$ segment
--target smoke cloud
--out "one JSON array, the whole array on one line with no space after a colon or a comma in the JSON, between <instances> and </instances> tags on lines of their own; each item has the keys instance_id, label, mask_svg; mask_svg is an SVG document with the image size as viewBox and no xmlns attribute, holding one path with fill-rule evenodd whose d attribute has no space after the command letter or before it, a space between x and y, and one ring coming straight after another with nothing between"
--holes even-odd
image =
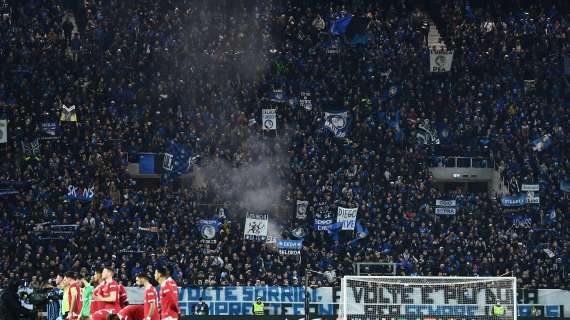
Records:
<instances>
[{"instance_id":1,"label":"smoke cloud","mask_svg":"<svg viewBox=\"0 0 570 320\"><path fill-rule=\"evenodd\" d=\"M225 203L229 203L234 212L237 211L239 216L243 216L248 212L268 212L273 220L279 220L287 211L286 195L287 191L287 179L289 172L287 147L287 135L280 138L265 138L256 133L243 141L237 152L233 155L231 161L219 159L207 160L205 164L195 170L195 183L200 186L205 186L216 194L218 200Z\"/></svg>"}]
</instances>

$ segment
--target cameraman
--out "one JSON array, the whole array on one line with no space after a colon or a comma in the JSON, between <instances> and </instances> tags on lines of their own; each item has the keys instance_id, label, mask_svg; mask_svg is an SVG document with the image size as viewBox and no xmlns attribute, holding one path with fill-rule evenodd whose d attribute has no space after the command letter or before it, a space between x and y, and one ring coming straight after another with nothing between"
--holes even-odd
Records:
<instances>
[{"instance_id":1,"label":"cameraman","mask_svg":"<svg viewBox=\"0 0 570 320\"><path fill-rule=\"evenodd\" d=\"M17 320L21 318L29 315L29 311L24 308L21 304L17 293L19 286L19 281L13 278L8 281L8 286L0 295L0 320Z\"/></svg>"}]
</instances>

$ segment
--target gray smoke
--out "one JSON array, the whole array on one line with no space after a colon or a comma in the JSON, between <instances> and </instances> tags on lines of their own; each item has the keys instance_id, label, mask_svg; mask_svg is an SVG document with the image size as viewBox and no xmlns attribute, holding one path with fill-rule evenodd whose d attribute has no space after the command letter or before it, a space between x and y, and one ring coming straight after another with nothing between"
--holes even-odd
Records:
<instances>
[{"instance_id":1,"label":"gray smoke","mask_svg":"<svg viewBox=\"0 0 570 320\"><path fill-rule=\"evenodd\" d=\"M227 203L241 216L249 212L261 213L266 212L275 220L287 212L287 205L286 200L288 170L287 137L266 139L256 133L242 142L240 147L230 160L213 159L205 161L203 165L195 170L195 183L214 192L220 202Z\"/></svg>"}]
</instances>

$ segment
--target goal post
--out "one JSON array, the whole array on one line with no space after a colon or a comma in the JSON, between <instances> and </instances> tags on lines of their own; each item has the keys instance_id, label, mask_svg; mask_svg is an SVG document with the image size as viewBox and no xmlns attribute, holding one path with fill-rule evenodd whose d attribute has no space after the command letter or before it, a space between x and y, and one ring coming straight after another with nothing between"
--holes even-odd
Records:
<instances>
[{"instance_id":1,"label":"goal post","mask_svg":"<svg viewBox=\"0 0 570 320\"><path fill-rule=\"evenodd\" d=\"M344 276L341 283L341 304L339 308L340 318L345 320L394 319L430 319L434 320L487 319L517 319L516 277L420 277L380 276ZM504 314L497 316L492 312L494 306L504 310Z\"/></svg>"}]
</instances>

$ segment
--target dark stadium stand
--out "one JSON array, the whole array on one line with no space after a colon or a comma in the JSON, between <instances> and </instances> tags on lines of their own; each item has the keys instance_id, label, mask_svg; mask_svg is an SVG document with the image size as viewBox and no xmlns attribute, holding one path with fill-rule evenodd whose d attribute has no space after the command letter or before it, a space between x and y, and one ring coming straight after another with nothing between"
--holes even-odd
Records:
<instances>
[{"instance_id":1,"label":"dark stadium stand","mask_svg":"<svg viewBox=\"0 0 570 320\"><path fill-rule=\"evenodd\" d=\"M112 263L119 281L131 286L138 271L151 271L154 264L171 264L179 286L302 286L307 268L319 271L308 278L311 286L339 286L339 277L356 272L355 262L393 263L397 275L517 276L519 288L570 289L570 141L568 136L570 99L570 18L567 1L497 2L505 5L470 5L468 1L377 1L195 0L134 1L104 0L74 1L38 0L0 1L0 105L0 155L0 287L16 276L37 287L68 269L87 276L97 264ZM429 167L444 167L445 157L485 158L480 167L492 169L501 178L482 190L463 184L442 183L433 178ZM248 211L268 213L270 239L304 240L300 255L280 255L272 243L244 239L244 220ZM439 30L442 45L454 55L450 72L431 73L427 24ZM335 219L338 208L357 208L356 232L339 230ZM435 215L436 200L455 200L453 214ZM277 130L266 130L262 109L276 109ZM129 165L140 165L156 174L145 180L129 170ZM305 216L297 217L297 201L308 201ZM529 194L523 185L538 185L539 191Z\"/></svg>"}]
</instances>

